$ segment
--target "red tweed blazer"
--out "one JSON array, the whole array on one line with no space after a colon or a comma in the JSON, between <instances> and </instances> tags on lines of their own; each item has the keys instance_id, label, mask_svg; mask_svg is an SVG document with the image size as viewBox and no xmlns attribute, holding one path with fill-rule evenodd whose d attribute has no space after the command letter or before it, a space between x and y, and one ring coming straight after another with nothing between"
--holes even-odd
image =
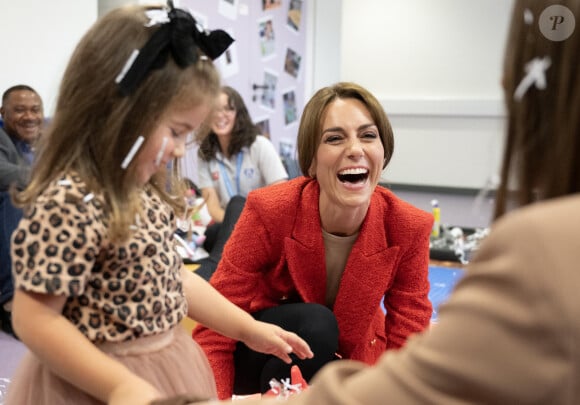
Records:
<instances>
[{"instance_id":1,"label":"red tweed blazer","mask_svg":"<svg viewBox=\"0 0 580 405\"><path fill-rule=\"evenodd\" d=\"M401 347L409 335L422 330L428 326L432 311L428 295L429 237L433 221L432 215L399 199L389 190L378 186L372 197L368 212L352 250L342 277L333 310L339 325L339 354L343 357L373 364L386 349ZM211 280L215 288L237 305L250 313L281 304L290 297L298 296L303 302L325 304L326 280L324 245L319 216L319 186L317 181L302 176L287 182L255 190L249 194L245 207L225 248L219 265ZM233 357L236 342L208 329L201 324L193 332L194 339L202 346L214 371L220 400L232 396L234 374ZM385 296L386 317L379 306Z\"/></svg>"}]
</instances>

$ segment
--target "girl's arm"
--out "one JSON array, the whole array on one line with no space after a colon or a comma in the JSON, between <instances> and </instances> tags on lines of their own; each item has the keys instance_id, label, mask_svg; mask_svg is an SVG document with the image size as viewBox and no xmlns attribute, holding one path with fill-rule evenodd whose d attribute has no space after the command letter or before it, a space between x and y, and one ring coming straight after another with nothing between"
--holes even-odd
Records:
<instances>
[{"instance_id":1,"label":"girl's arm","mask_svg":"<svg viewBox=\"0 0 580 405\"><path fill-rule=\"evenodd\" d=\"M209 214L215 222L223 222L225 211L221 206L218 195L215 188L211 187L201 188L202 196L206 202Z\"/></svg>"},{"instance_id":2,"label":"girl's arm","mask_svg":"<svg viewBox=\"0 0 580 405\"><path fill-rule=\"evenodd\" d=\"M302 359L314 357L307 343L297 335L272 324L256 321L252 316L229 301L203 279L183 267L182 272L183 283L188 305L188 316L221 334L230 338L244 342L247 346L256 351L274 355L289 364L292 362L289 353L293 353Z\"/></svg>"},{"instance_id":3,"label":"girl's arm","mask_svg":"<svg viewBox=\"0 0 580 405\"><path fill-rule=\"evenodd\" d=\"M65 318L60 314L66 300L66 296L55 296L16 290L14 297L13 316L14 327L19 337L34 354L55 373L73 385L108 404L146 404L160 396L157 390L149 383L135 375L120 363L102 352Z\"/></svg>"}]
</instances>

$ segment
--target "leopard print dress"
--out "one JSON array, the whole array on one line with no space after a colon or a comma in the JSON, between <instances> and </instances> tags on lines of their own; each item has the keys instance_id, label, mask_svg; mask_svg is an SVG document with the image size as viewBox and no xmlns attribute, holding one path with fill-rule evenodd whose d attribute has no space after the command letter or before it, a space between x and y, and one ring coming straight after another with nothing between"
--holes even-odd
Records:
<instances>
[{"instance_id":1,"label":"leopard print dress","mask_svg":"<svg viewBox=\"0 0 580 405\"><path fill-rule=\"evenodd\" d=\"M187 312L187 304L182 288L181 274L182 260L176 250L173 235L176 229L174 213L152 190L142 190L140 197L142 210L131 227L131 236L124 242L114 243L108 238L107 208L102 196L92 194L78 175L71 173L53 182L26 213L12 237L13 272L16 288L35 293L67 296L62 315L93 343L154 384L167 395L191 393L207 398L215 398L215 385L211 371L203 352L179 324ZM66 399L66 403L99 403L53 374L32 355L24 360L8 390L8 397L16 404L65 403L58 400ZM30 387L35 385L29 379L49 375L52 387L47 387L46 381L36 381L40 387L29 395ZM125 348L119 352L115 347ZM135 356L135 347L140 355Z\"/></svg>"}]
</instances>

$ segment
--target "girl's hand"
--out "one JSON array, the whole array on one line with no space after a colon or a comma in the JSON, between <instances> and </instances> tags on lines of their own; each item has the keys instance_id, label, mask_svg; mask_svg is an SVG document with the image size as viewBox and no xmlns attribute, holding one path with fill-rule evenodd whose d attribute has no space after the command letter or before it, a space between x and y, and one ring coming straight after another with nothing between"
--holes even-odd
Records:
<instances>
[{"instance_id":1,"label":"girl's hand","mask_svg":"<svg viewBox=\"0 0 580 405\"><path fill-rule=\"evenodd\" d=\"M294 333L285 330L276 325L258 321L254 321L248 332L241 340L250 348L255 351L274 355L288 364L292 363L289 353L293 353L301 359L312 358L313 354L309 346L304 340Z\"/></svg>"},{"instance_id":2,"label":"girl's hand","mask_svg":"<svg viewBox=\"0 0 580 405\"><path fill-rule=\"evenodd\" d=\"M157 389L147 382L137 377L121 383L111 392L108 401L108 405L125 405L129 404L140 405L147 405L160 398L161 396Z\"/></svg>"}]
</instances>

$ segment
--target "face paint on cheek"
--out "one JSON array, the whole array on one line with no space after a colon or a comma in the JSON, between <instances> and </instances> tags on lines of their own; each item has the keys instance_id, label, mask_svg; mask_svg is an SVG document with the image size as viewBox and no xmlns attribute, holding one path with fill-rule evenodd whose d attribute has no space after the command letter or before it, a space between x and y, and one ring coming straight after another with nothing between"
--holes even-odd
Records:
<instances>
[{"instance_id":1,"label":"face paint on cheek","mask_svg":"<svg viewBox=\"0 0 580 405\"><path fill-rule=\"evenodd\" d=\"M141 134L137 139L124 159L121 165L122 170L123 169L127 169L127 168L133 159L135 155L143 143L144 142L144 138Z\"/></svg>"},{"instance_id":2,"label":"face paint on cheek","mask_svg":"<svg viewBox=\"0 0 580 405\"><path fill-rule=\"evenodd\" d=\"M164 153L168 142L168 138L167 137L163 137L162 145L161 145L160 149L157 154L155 162L156 167L157 166L159 166Z\"/></svg>"}]
</instances>

